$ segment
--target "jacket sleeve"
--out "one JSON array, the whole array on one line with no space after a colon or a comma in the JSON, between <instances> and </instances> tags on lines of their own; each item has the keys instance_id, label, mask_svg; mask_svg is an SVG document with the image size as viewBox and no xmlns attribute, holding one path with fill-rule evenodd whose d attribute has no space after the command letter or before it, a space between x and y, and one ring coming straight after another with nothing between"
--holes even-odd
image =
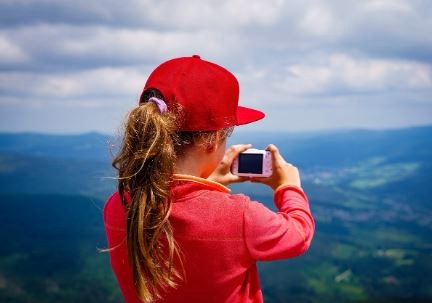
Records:
<instances>
[{"instance_id":1,"label":"jacket sleeve","mask_svg":"<svg viewBox=\"0 0 432 303\"><path fill-rule=\"evenodd\" d=\"M286 185L277 189L274 194L274 200L279 212L275 212L269 209L259 202L250 201L245 208L244 217L244 233L246 246L251 256L254 260L259 260L263 261L280 259L294 257L304 253L309 247L314 233L315 223L310 211L308 199L303 190L299 187L291 185Z\"/></svg>"}]
</instances>

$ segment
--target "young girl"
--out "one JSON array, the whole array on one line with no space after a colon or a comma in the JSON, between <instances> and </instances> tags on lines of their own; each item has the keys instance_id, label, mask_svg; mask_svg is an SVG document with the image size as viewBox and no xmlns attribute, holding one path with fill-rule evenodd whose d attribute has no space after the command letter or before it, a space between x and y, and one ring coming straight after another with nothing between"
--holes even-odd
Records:
<instances>
[{"instance_id":1,"label":"young girl","mask_svg":"<svg viewBox=\"0 0 432 303\"><path fill-rule=\"evenodd\" d=\"M104 218L112 267L126 302L263 302L256 262L295 257L305 252L309 247L314 231L314 220L310 212L307 197L301 187L298 169L285 161L273 144L266 148L272 153L273 175L267 178L249 178L235 176L230 171L231 164L238 154L252 146L245 144L235 145L226 150L226 141L234 126L253 122L265 117L260 111L238 106L239 88L237 80L227 69L196 56L177 58L163 63L152 72L146 83L138 106L129 112L121 150L112 163L118 171L118 190L108 200L104 209ZM274 212L243 194L232 195L226 185L247 180L266 184L274 190L274 201L280 212Z\"/></svg>"}]
</instances>

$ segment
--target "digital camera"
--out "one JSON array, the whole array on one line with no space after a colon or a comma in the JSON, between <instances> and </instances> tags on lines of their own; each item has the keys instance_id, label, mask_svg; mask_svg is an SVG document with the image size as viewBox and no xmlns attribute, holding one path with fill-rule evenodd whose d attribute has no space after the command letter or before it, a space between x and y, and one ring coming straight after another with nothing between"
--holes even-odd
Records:
<instances>
[{"instance_id":1,"label":"digital camera","mask_svg":"<svg viewBox=\"0 0 432 303\"><path fill-rule=\"evenodd\" d=\"M264 150L253 149L249 149L237 155L239 156L232 163L231 171L234 175L250 177L268 177L272 175L272 159L271 152Z\"/></svg>"}]
</instances>

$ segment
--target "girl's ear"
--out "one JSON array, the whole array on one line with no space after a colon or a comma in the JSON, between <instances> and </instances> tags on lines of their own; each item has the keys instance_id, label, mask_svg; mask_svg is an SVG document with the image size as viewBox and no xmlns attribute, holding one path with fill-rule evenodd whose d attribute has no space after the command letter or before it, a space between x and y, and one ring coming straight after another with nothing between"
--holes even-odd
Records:
<instances>
[{"instance_id":1,"label":"girl's ear","mask_svg":"<svg viewBox=\"0 0 432 303\"><path fill-rule=\"evenodd\" d=\"M221 136L218 131L215 135L215 140L213 140L210 142L208 142L206 150L209 153L215 152L218 148L221 140Z\"/></svg>"}]
</instances>

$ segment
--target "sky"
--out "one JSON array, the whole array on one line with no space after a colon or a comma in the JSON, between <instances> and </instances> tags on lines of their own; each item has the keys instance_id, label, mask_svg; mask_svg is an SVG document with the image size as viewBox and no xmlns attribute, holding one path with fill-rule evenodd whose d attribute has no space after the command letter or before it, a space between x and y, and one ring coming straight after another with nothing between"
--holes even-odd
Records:
<instances>
[{"instance_id":1,"label":"sky","mask_svg":"<svg viewBox=\"0 0 432 303\"><path fill-rule=\"evenodd\" d=\"M432 1L426 0L293 1L275 0L125 0L0 0L0 132L14 132L79 133L93 131L112 133L118 131L127 112L135 106L148 75L157 65L171 58L198 54L204 59L222 65L234 73L240 82L240 104L261 109L268 115L263 121L240 128L245 130L306 131L354 128L383 129L432 124Z\"/></svg>"}]
</instances>

